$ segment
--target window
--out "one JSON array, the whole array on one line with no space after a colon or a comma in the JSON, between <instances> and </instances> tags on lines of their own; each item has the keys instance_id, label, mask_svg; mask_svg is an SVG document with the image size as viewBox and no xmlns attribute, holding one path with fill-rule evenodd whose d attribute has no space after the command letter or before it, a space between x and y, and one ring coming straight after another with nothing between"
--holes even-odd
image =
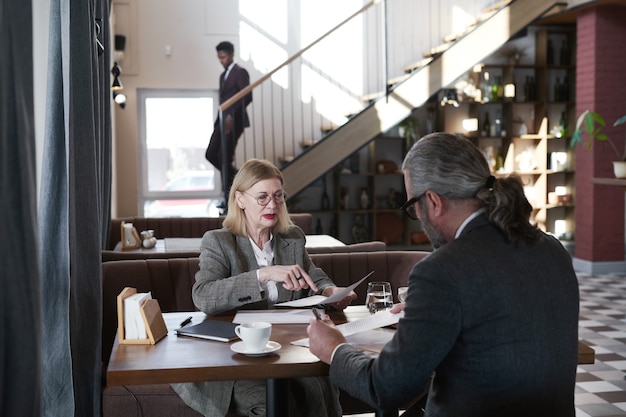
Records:
<instances>
[{"instance_id":1,"label":"window","mask_svg":"<svg viewBox=\"0 0 626 417\"><path fill-rule=\"evenodd\" d=\"M205 151L212 133L218 102L217 91L197 90L153 90L139 89L138 94L138 110L140 141L140 210L145 217L215 217L220 214L216 206L221 198L221 185L220 174L205 158Z\"/></svg>"}]
</instances>

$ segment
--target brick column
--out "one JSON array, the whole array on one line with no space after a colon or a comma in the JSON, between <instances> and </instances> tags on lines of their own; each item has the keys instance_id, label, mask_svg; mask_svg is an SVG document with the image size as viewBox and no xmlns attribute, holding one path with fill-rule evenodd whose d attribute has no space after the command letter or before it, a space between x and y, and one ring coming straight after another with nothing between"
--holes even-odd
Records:
<instances>
[{"instance_id":1,"label":"brick column","mask_svg":"<svg viewBox=\"0 0 626 417\"><path fill-rule=\"evenodd\" d=\"M623 151L626 138L625 126L615 127L611 126L615 120L626 113L626 24L626 7L611 5L582 10L577 21L576 117L587 109L594 110L600 113L607 122L606 134L615 142L619 149ZM619 186L598 185L591 182L591 177L614 178L612 163L617 158L610 145L596 142L590 151L579 147L576 151L576 163L575 258L593 263L602 262L617 262L624 261L624 218L625 214L624 197L625 190Z\"/></svg>"}]
</instances>

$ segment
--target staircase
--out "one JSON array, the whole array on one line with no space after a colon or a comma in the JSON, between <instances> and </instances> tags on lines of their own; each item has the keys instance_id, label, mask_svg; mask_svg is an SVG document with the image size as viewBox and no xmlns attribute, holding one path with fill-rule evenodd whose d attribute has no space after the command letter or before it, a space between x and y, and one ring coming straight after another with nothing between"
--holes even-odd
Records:
<instances>
[{"instance_id":1,"label":"staircase","mask_svg":"<svg viewBox=\"0 0 626 417\"><path fill-rule=\"evenodd\" d=\"M377 136L390 129L411 114L412 110L426 103L429 98L443 88L448 86L482 60L497 50L517 33L537 20L562 11L566 8L566 3L554 1L538 0L513 0L501 3L502 7L494 7L478 19L466 32L450 36L445 44L428 52L423 60L418 63L405 67L405 75L391 81L387 92L377 96L359 113L353 116L343 125L327 134L324 138L308 148L282 168L286 183L286 192L291 196L295 196L317 179L331 170L354 152L370 142Z\"/></svg>"}]
</instances>

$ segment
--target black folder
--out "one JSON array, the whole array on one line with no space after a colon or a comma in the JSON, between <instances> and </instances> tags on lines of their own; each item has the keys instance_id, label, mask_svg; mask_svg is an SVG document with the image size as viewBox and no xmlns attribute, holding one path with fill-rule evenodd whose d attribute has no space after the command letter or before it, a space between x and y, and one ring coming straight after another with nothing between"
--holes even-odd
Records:
<instances>
[{"instance_id":1,"label":"black folder","mask_svg":"<svg viewBox=\"0 0 626 417\"><path fill-rule=\"evenodd\" d=\"M185 336L218 341L229 342L238 339L238 337L235 333L235 328L238 324L226 321L212 320L208 319L196 325L183 327L176 330L177 336Z\"/></svg>"}]
</instances>

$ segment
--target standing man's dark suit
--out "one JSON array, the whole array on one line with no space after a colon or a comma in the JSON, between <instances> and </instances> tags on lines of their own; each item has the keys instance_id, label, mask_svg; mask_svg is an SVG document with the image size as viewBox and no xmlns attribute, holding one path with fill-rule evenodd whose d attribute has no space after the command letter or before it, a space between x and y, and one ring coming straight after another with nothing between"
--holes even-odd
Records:
<instances>
[{"instance_id":1,"label":"standing man's dark suit","mask_svg":"<svg viewBox=\"0 0 626 417\"><path fill-rule=\"evenodd\" d=\"M237 102L223 111L223 124L218 115L215 122L212 136L205 155L207 160L218 170L223 173L224 197L228 198L229 189L237 170L233 163L236 146L244 128L250 126L246 107L252 100L252 93L250 92ZM220 75L219 96L219 101L221 105L251 83L247 70L233 62L234 48L230 42L221 42L217 47L218 58L226 70ZM227 161L223 161L224 150L222 148L222 125L224 129L224 140L227 146L225 154ZM222 171L225 164L227 172Z\"/></svg>"}]
</instances>

